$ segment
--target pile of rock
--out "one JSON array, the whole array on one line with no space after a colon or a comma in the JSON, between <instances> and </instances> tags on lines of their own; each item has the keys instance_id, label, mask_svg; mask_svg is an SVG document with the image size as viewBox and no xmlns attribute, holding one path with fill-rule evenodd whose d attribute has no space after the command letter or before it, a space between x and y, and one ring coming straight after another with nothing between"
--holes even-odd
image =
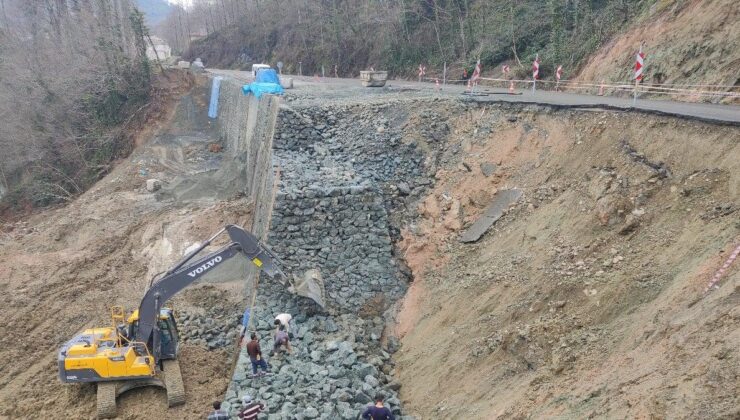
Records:
<instances>
[{"instance_id":1,"label":"pile of rock","mask_svg":"<svg viewBox=\"0 0 740 420\"><path fill-rule=\"evenodd\" d=\"M189 344L202 345L211 350L220 348L233 347L237 339L241 318L241 314L236 312L232 309L228 309L221 307L211 307L206 310L205 314L201 315L180 310L176 311L176 320L178 325L180 342Z\"/></svg>"},{"instance_id":2,"label":"pile of rock","mask_svg":"<svg viewBox=\"0 0 740 420\"><path fill-rule=\"evenodd\" d=\"M267 419L355 419L360 411L371 402L374 395L379 392L385 395L387 404L397 416L402 413L397 393L401 385L392 378L394 369L391 354L399 348L396 340L390 340L384 345L380 342L384 324L383 318L378 317L366 320L349 313L337 317L325 316L304 317L299 315L293 322L294 337L292 341L293 351L291 355L268 356L268 351L272 346L271 318L260 318L256 323L263 351L273 374L253 379L248 356L242 352L230 387L225 396L225 406L234 416L240 407L239 398L248 394L267 405Z\"/></svg>"},{"instance_id":3,"label":"pile of rock","mask_svg":"<svg viewBox=\"0 0 740 420\"><path fill-rule=\"evenodd\" d=\"M405 282L399 280L399 272L393 255L387 215L382 196L378 191L362 186L354 186L318 190L308 190L298 194L278 194L273 212L272 227L268 242L283 261L287 272L302 273L311 268L319 268L325 281L329 306L339 310L357 312L361 306L381 293L391 300L399 299L405 291Z\"/></svg>"},{"instance_id":4,"label":"pile of rock","mask_svg":"<svg viewBox=\"0 0 740 420\"><path fill-rule=\"evenodd\" d=\"M294 355L269 360L274 375L253 379L248 357L242 353L225 399L232 414L237 412L239 396L248 394L267 403L270 419L354 419L378 391L386 394L386 401L399 415L402 411L397 395L400 385L393 380L394 369L391 354L398 349L398 340L383 335L390 307L404 295L410 273L395 259L393 242L398 238L401 221L417 208L412 203L425 194L434 174L416 140L404 141L405 117L388 104L320 106L292 106L280 111L274 142L274 164L280 168L280 182L272 217L268 243L283 262L286 273L300 275L308 269L319 269L324 280L328 305L326 310L309 300L288 293L283 285L266 279L261 282L253 315L265 354L271 347L272 324L275 314L286 312L294 315ZM441 118L430 113L421 143L441 143L451 130Z\"/></svg>"}]
</instances>

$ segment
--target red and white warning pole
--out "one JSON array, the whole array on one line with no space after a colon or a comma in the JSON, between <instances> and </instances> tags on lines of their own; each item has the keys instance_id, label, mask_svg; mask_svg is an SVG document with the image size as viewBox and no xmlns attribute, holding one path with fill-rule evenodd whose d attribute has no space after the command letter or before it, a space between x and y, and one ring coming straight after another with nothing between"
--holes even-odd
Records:
<instances>
[{"instance_id":1,"label":"red and white warning pole","mask_svg":"<svg viewBox=\"0 0 740 420\"><path fill-rule=\"evenodd\" d=\"M435 78L435 89L436 91L440 91L440 86L439 79L437 78Z\"/></svg>"},{"instance_id":2,"label":"red and white warning pole","mask_svg":"<svg viewBox=\"0 0 740 420\"><path fill-rule=\"evenodd\" d=\"M726 271L730 266L738 257L740 254L740 243L731 254L729 258L725 262L722 266L714 275L705 290L705 293L709 291L714 288L718 288L717 284Z\"/></svg>"},{"instance_id":3,"label":"red and white warning pole","mask_svg":"<svg viewBox=\"0 0 740 420\"><path fill-rule=\"evenodd\" d=\"M419 81L420 82L421 82L423 77L426 73L426 67L421 64L420 64L418 69L419 71L418 75Z\"/></svg>"},{"instance_id":4,"label":"red and white warning pole","mask_svg":"<svg viewBox=\"0 0 740 420\"><path fill-rule=\"evenodd\" d=\"M559 65L555 73L556 79L556 91L559 91L559 83L561 79L563 70L562 65Z\"/></svg>"},{"instance_id":5,"label":"red and white warning pole","mask_svg":"<svg viewBox=\"0 0 740 420\"><path fill-rule=\"evenodd\" d=\"M636 59L634 69L634 77L635 83L633 99L633 106L636 102L638 91L638 86L643 77L643 73L645 53L642 52L642 45L640 45L640 49L636 55Z\"/></svg>"},{"instance_id":6,"label":"red and white warning pole","mask_svg":"<svg viewBox=\"0 0 740 420\"><path fill-rule=\"evenodd\" d=\"M478 59L473 73L471 77L471 79L474 85L477 85L481 77L481 75L482 69L480 59Z\"/></svg>"},{"instance_id":7,"label":"red and white warning pole","mask_svg":"<svg viewBox=\"0 0 740 420\"><path fill-rule=\"evenodd\" d=\"M539 77L539 71L540 63L539 59L538 54L537 54L532 66L533 76L533 86L532 91L535 92L536 90L536 82Z\"/></svg>"}]
</instances>

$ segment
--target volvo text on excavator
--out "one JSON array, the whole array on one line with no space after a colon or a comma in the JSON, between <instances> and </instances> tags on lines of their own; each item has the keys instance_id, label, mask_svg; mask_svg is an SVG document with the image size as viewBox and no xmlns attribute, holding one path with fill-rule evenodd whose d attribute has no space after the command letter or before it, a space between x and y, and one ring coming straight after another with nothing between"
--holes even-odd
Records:
<instances>
[{"instance_id":1,"label":"volvo text on excavator","mask_svg":"<svg viewBox=\"0 0 740 420\"><path fill-rule=\"evenodd\" d=\"M116 397L129 389L151 385L165 387L169 407L185 403L184 387L178 362L178 329L172 310L164 307L166 302L183 289L234 256L241 255L246 257L263 272L273 278L285 279L278 258L253 235L235 224L227 226L187 255L155 281L144 295L137 310L126 318L122 307L112 307L112 326L87 329L62 346L58 354L59 377L63 383L93 382L97 384L97 411L100 418L114 417L116 413ZM196 256L223 232L227 232L232 242L217 251L194 260Z\"/></svg>"}]
</instances>

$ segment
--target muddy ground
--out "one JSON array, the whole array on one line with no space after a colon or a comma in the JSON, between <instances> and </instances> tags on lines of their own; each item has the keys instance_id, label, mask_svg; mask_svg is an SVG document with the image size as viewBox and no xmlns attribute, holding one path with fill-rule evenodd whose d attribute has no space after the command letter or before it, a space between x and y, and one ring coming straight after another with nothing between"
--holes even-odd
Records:
<instances>
[{"instance_id":1,"label":"muddy ground","mask_svg":"<svg viewBox=\"0 0 740 420\"><path fill-rule=\"evenodd\" d=\"M2 226L0 233L0 259L13 262L0 267L0 291L5 297L0 314L0 418L36 418L62 415L67 418L92 418L95 414L95 392L92 386L63 386L57 378L56 351L61 344L83 328L110 324L109 306L122 305L128 310L135 310L152 275L170 266L189 245L208 238L226 223L250 225L252 204L241 198L219 201L206 196L186 202L175 202L166 195L149 193L145 188L146 179L157 178L169 182L205 171L220 159L219 153L208 146L218 140L204 114L207 101L207 82L201 79L193 89L174 96L161 106L165 111L153 118L134 141L139 145L131 157L120 162L111 173L80 197L64 206L42 212ZM229 350L207 351L205 347L185 344L182 350L182 372L186 382L187 404L168 412L164 390L137 390L127 393L119 399L120 418L152 418L172 415L183 418L198 418L207 414L211 402L223 394L228 384L232 354ZM175 298L174 307L196 313L208 306L208 296L236 306L240 293L223 293L222 289L239 287L225 283L197 287Z\"/></svg>"}]
</instances>

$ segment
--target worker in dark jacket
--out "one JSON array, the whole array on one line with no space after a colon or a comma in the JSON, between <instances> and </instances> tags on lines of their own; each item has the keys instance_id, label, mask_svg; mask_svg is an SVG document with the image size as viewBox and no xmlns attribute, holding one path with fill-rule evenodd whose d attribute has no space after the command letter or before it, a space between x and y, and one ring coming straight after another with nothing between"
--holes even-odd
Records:
<instances>
[{"instance_id":1,"label":"worker in dark jacket","mask_svg":"<svg viewBox=\"0 0 740 420\"><path fill-rule=\"evenodd\" d=\"M248 354L250 358L251 363L253 372L253 377L264 375L268 373L268 368L266 363L262 356L262 354L258 339L257 338L257 334L253 332L250 337L251 337L251 341L247 343L246 348ZM258 367L262 367L262 372L258 375Z\"/></svg>"},{"instance_id":2,"label":"worker in dark jacket","mask_svg":"<svg viewBox=\"0 0 740 420\"><path fill-rule=\"evenodd\" d=\"M362 418L366 420L396 420L392 413L390 409L386 408L383 404L384 396L381 394L377 394L375 397L375 404L366 408L362 414Z\"/></svg>"}]
</instances>

